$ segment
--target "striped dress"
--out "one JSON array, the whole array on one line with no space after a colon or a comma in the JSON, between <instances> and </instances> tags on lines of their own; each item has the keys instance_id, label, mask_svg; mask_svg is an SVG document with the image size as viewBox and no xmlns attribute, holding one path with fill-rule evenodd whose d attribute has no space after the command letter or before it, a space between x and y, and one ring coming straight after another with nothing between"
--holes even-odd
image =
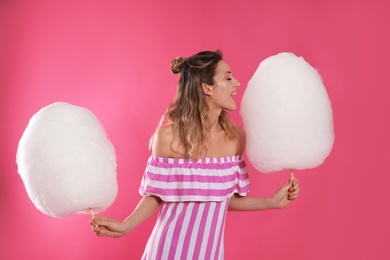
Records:
<instances>
[{"instance_id":1,"label":"striped dress","mask_svg":"<svg viewBox=\"0 0 390 260\"><path fill-rule=\"evenodd\" d=\"M139 191L141 195L146 196L153 195L162 198L162 206L154 228L146 246L142 259L224 259L223 239L226 214L230 198L235 192L244 197L249 190L249 182L246 164L242 156L235 156L219 158L206 158L194 160L189 159L164 158L151 155L147 164Z\"/></svg>"}]
</instances>

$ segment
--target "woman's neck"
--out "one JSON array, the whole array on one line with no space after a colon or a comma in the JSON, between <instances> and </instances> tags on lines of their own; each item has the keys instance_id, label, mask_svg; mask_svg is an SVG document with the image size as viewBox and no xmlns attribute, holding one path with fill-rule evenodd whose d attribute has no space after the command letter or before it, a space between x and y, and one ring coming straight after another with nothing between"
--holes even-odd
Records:
<instances>
[{"instance_id":1,"label":"woman's neck","mask_svg":"<svg viewBox=\"0 0 390 260\"><path fill-rule=\"evenodd\" d=\"M219 123L219 117L221 114L222 110L218 111L214 111L216 110L212 111L209 111L208 115L207 117L210 123L210 130L211 132L220 131L222 129Z\"/></svg>"}]
</instances>

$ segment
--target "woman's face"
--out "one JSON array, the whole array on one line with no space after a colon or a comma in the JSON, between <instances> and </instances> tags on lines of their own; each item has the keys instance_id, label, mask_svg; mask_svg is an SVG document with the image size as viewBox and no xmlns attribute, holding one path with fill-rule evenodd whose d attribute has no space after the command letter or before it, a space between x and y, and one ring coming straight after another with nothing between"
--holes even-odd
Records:
<instances>
[{"instance_id":1,"label":"woman's face","mask_svg":"<svg viewBox=\"0 0 390 260\"><path fill-rule=\"evenodd\" d=\"M211 98L209 103L210 109L215 108L225 109L226 110L231 111L236 109L236 104L233 98L236 94L237 87L241 85L233 76L231 70L229 66L225 61L221 60L217 65L215 74L214 79L215 84L211 86L212 90L210 94Z\"/></svg>"}]
</instances>

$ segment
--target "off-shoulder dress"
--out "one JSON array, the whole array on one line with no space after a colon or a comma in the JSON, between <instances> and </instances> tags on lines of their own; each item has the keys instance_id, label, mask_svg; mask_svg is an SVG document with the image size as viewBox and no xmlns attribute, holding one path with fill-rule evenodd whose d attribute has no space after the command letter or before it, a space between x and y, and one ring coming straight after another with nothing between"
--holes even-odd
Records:
<instances>
[{"instance_id":1,"label":"off-shoulder dress","mask_svg":"<svg viewBox=\"0 0 390 260\"><path fill-rule=\"evenodd\" d=\"M226 215L230 198L233 194L237 193L245 197L250 187L246 163L242 155L218 158L187 159L175 158L163 158L152 154L148 160L139 191L142 196L148 196L152 195L161 198L162 204L156 223L146 246L142 259L224 259L223 237Z\"/></svg>"}]
</instances>

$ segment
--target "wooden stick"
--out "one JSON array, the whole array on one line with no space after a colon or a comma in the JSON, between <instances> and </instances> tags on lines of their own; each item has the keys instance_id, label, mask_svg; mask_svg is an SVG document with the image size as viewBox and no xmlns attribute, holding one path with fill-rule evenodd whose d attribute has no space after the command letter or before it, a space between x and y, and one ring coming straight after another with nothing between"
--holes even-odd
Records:
<instances>
[{"instance_id":1,"label":"wooden stick","mask_svg":"<svg viewBox=\"0 0 390 260\"><path fill-rule=\"evenodd\" d=\"M290 168L291 181L292 183L295 178L293 172L292 168L291 170Z\"/></svg>"},{"instance_id":2,"label":"wooden stick","mask_svg":"<svg viewBox=\"0 0 390 260\"><path fill-rule=\"evenodd\" d=\"M92 216L92 219L96 218L95 217L94 213L92 208L89 208Z\"/></svg>"},{"instance_id":3,"label":"wooden stick","mask_svg":"<svg viewBox=\"0 0 390 260\"><path fill-rule=\"evenodd\" d=\"M89 208L91 213L92 219L95 219L95 215L93 209L91 208ZM99 227L95 222L94 227L98 228Z\"/></svg>"}]
</instances>

